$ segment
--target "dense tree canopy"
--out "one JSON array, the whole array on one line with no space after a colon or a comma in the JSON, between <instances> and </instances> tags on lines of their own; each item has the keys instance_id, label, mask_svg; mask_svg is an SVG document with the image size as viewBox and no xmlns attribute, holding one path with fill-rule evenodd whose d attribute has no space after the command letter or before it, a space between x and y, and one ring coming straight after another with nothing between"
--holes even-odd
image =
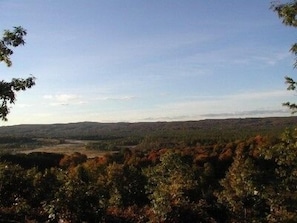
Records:
<instances>
[{"instance_id":1,"label":"dense tree canopy","mask_svg":"<svg viewBox=\"0 0 297 223\"><path fill-rule=\"evenodd\" d=\"M0 119L7 120L7 116L10 111L9 104L14 104L16 97L16 92L21 90L25 90L32 87L35 83L35 77L31 76L25 79L21 78L14 78L9 82L2 80L0 82L0 98L1 102L0 109ZM5 30L2 39L0 39L0 62L4 62L9 68L12 64L12 62L10 57L13 53L12 47L14 48L25 44L24 37L27 33L26 30L21 27L14 27L13 31Z\"/></svg>"}]
</instances>

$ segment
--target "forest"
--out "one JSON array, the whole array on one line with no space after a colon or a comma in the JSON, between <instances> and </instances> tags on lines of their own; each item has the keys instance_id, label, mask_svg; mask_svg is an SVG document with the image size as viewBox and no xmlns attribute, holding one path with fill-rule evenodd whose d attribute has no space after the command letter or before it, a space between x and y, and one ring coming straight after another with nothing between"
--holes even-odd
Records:
<instances>
[{"instance_id":1,"label":"forest","mask_svg":"<svg viewBox=\"0 0 297 223\"><path fill-rule=\"evenodd\" d=\"M138 123L78 123L51 125L28 125L1 127L0 147L2 151L0 157L0 222L138 222L292 222L297 222L297 189L297 144L296 117L274 118L210 120L187 122ZM32 152L25 154L17 151L46 146L56 147L70 140L84 140L85 150L69 154L46 152ZM100 150L102 155L89 157L83 151Z\"/></svg>"}]
</instances>

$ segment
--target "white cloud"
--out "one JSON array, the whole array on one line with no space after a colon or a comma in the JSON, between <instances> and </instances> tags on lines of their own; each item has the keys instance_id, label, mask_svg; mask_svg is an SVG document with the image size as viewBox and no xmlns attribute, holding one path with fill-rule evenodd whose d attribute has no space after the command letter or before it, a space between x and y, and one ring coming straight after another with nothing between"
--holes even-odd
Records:
<instances>
[{"instance_id":1,"label":"white cloud","mask_svg":"<svg viewBox=\"0 0 297 223\"><path fill-rule=\"evenodd\" d=\"M268 46L258 47L260 46L241 46L243 45L238 46L234 45L235 46L228 46L210 50L208 49L197 50L196 53L187 58L197 62L201 64L207 64L205 65L213 64L213 61L216 61L216 65L221 67L225 66L229 67L231 65L240 65L245 66L253 64L253 66L258 65L273 66L277 65L280 61L287 60L293 56L288 52L287 48L283 49L279 49L278 47ZM271 50L267 50L268 47Z\"/></svg>"},{"instance_id":2,"label":"white cloud","mask_svg":"<svg viewBox=\"0 0 297 223\"><path fill-rule=\"evenodd\" d=\"M288 91L284 90L275 90L273 91L252 92L245 92L232 95L222 96L222 98L230 99L245 100L265 99L272 98L281 97L285 97L290 95ZM216 98L218 98L217 96Z\"/></svg>"},{"instance_id":3,"label":"white cloud","mask_svg":"<svg viewBox=\"0 0 297 223\"><path fill-rule=\"evenodd\" d=\"M138 98L135 96L107 96L105 97L97 97L96 100L109 101L128 101Z\"/></svg>"},{"instance_id":4,"label":"white cloud","mask_svg":"<svg viewBox=\"0 0 297 223\"><path fill-rule=\"evenodd\" d=\"M46 99L53 99L55 97L52 95L44 95L43 98Z\"/></svg>"},{"instance_id":5,"label":"white cloud","mask_svg":"<svg viewBox=\"0 0 297 223\"><path fill-rule=\"evenodd\" d=\"M210 118L226 118L237 117L235 118L244 117L250 117L275 116L281 116L291 114L285 109L268 110L262 109L264 110L251 110L235 112L225 113L216 113L202 114L201 117Z\"/></svg>"},{"instance_id":6,"label":"white cloud","mask_svg":"<svg viewBox=\"0 0 297 223\"><path fill-rule=\"evenodd\" d=\"M31 104L27 104L17 103L15 106L19 108L28 108L33 106Z\"/></svg>"},{"instance_id":7,"label":"white cloud","mask_svg":"<svg viewBox=\"0 0 297 223\"><path fill-rule=\"evenodd\" d=\"M258 61L262 62L269 65L274 65L280 61L281 61L290 57L291 56L289 52L281 52L273 53L269 52L269 54L266 53L262 53L261 55L257 56L253 56L252 59ZM266 52L268 50L264 51Z\"/></svg>"},{"instance_id":8,"label":"white cloud","mask_svg":"<svg viewBox=\"0 0 297 223\"><path fill-rule=\"evenodd\" d=\"M247 92L230 95L223 95L219 97L209 96L200 96L181 99L177 102L160 104L147 113L148 120L159 119L155 117L163 118L167 117L166 120L179 119L199 119L207 117L235 117L264 116L291 114L281 104L285 101L290 100L290 96L287 91L275 90L277 91Z\"/></svg>"},{"instance_id":9,"label":"white cloud","mask_svg":"<svg viewBox=\"0 0 297 223\"><path fill-rule=\"evenodd\" d=\"M44 95L43 98L50 101L50 105L54 106L63 105L73 105L82 104L86 103L81 99L81 96L72 94L58 94L56 95Z\"/></svg>"}]
</instances>

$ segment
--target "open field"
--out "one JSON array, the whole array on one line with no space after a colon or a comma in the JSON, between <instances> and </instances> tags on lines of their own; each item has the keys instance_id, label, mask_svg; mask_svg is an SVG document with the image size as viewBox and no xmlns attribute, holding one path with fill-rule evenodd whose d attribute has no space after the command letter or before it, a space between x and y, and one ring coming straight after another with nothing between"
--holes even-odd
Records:
<instances>
[{"instance_id":1,"label":"open field","mask_svg":"<svg viewBox=\"0 0 297 223\"><path fill-rule=\"evenodd\" d=\"M88 158L91 158L101 156L107 153L106 151L103 151L86 149L86 144L90 141L78 140L65 140L65 142L60 144L44 146L38 147L40 148L28 149L19 149L15 150L17 154L18 153L22 153L27 154L35 152L56 153L69 155L74 153L77 152L87 155Z\"/></svg>"}]
</instances>

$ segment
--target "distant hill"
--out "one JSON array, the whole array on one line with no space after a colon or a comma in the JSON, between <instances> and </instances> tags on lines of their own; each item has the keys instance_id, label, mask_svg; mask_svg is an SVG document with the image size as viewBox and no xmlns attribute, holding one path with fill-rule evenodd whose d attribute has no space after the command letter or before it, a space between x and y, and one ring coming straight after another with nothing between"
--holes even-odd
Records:
<instances>
[{"instance_id":1,"label":"distant hill","mask_svg":"<svg viewBox=\"0 0 297 223\"><path fill-rule=\"evenodd\" d=\"M259 134L264 135L278 135L287 128L294 128L297 124L297 117L272 117L268 118L256 118L234 119L214 119L195 121L158 122L121 123L106 123L86 122L63 124L41 124L6 126L0 127L0 136L4 137L8 136L17 137L30 137L53 138L93 139L119 138L131 136L142 137L149 135L158 136L164 136L168 135L172 136L181 134L186 135L201 135L201 137L213 137L234 138L251 137Z\"/></svg>"}]
</instances>

